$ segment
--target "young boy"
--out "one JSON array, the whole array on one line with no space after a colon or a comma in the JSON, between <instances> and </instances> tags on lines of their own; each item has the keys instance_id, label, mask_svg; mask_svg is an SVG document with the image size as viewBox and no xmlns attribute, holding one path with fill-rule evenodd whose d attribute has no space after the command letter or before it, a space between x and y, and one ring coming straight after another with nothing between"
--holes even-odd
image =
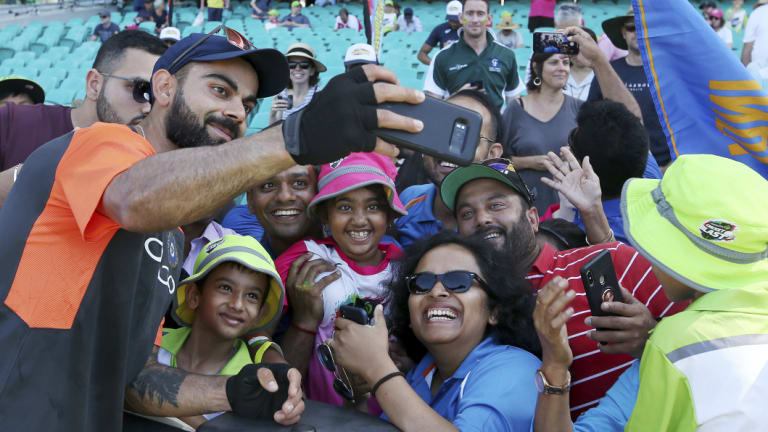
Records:
<instances>
[{"instance_id":1,"label":"young boy","mask_svg":"<svg viewBox=\"0 0 768 432\"><path fill-rule=\"evenodd\" d=\"M259 242L249 236L227 235L206 245L196 259L193 275L181 281L177 291L174 317L183 327L176 329L164 329L162 343L158 356L159 363L196 373L210 375L235 375L247 364L260 362L270 343L262 344L254 359L250 357L247 344L240 338L248 332L267 328L279 318L285 291L281 280L269 255ZM194 427L222 413L214 413L182 420Z\"/></svg>"}]
</instances>

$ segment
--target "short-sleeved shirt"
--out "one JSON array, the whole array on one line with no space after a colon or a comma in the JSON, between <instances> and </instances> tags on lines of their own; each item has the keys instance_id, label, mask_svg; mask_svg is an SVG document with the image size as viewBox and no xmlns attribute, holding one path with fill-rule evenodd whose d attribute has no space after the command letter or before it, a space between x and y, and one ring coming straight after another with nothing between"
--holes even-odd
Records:
<instances>
[{"instance_id":1,"label":"short-sleeved shirt","mask_svg":"<svg viewBox=\"0 0 768 432\"><path fill-rule=\"evenodd\" d=\"M410 24L405 20L405 15L402 15L397 19L398 31L404 32L408 34L415 32L422 32L422 24L419 18L415 16L412 17Z\"/></svg>"},{"instance_id":2,"label":"short-sleeved shirt","mask_svg":"<svg viewBox=\"0 0 768 432\"><path fill-rule=\"evenodd\" d=\"M634 360L630 355L605 354L600 352L595 341L586 335L595 328L587 326L584 321L591 313L579 272L581 266L604 249L610 252L619 283L648 308L653 316L658 318L667 316L685 308L686 303L673 304L667 298L660 284L652 272L651 265L634 248L619 242L604 244L557 252L548 245L543 246L527 277L536 290L540 289L555 277L559 276L568 281L570 290L575 291L576 296L570 305L574 310L574 315L566 322L569 342L574 358L571 368L572 378L572 387L570 391L570 406L572 419L576 419L580 413L596 405L625 369L631 365Z\"/></svg>"},{"instance_id":3,"label":"short-sleeved shirt","mask_svg":"<svg viewBox=\"0 0 768 432\"><path fill-rule=\"evenodd\" d=\"M496 40L503 45L510 49L516 49L518 45L523 43L522 35L514 30L511 30L509 34L505 35L501 29L496 32Z\"/></svg>"},{"instance_id":4,"label":"short-sleeved shirt","mask_svg":"<svg viewBox=\"0 0 768 432\"><path fill-rule=\"evenodd\" d=\"M241 235L248 235L260 241L264 235L265 231L263 227L256 216L251 213L247 205L239 205L241 206L236 206L229 211L222 221L222 226L233 230Z\"/></svg>"},{"instance_id":5,"label":"short-sleeved shirt","mask_svg":"<svg viewBox=\"0 0 768 432\"><path fill-rule=\"evenodd\" d=\"M289 15L285 16L280 22L292 22L296 24L305 24L310 25L310 20L305 16L301 14L295 16Z\"/></svg>"},{"instance_id":6,"label":"short-sleeved shirt","mask_svg":"<svg viewBox=\"0 0 768 432\"><path fill-rule=\"evenodd\" d=\"M406 379L416 393L434 410L442 417L450 421L455 427L463 432L472 431L528 431L532 424L538 394L533 377L540 366L540 361L532 354L517 347L496 344L492 336L482 341L470 352L452 376L442 383L433 397L430 389L436 366L434 358L429 352L408 374Z\"/></svg>"},{"instance_id":7,"label":"short-sleeved shirt","mask_svg":"<svg viewBox=\"0 0 768 432\"><path fill-rule=\"evenodd\" d=\"M573 425L574 432L623 432L626 424L630 417L636 401L639 388L639 361L635 361L631 366L622 373L614 384L607 392L596 407L589 409L578 418Z\"/></svg>"},{"instance_id":8,"label":"short-sleeved shirt","mask_svg":"<svg viewBox=\"0 0 768 432\"><path fill-rule=\"evenodd\" d=\"M395 225L397 229L400 243L405 247L409 246L420 239L429 237L439 232L442 228L442 224L440 220L436 218L433 212L433 206L438 189L433 183L411 186L404 190L400 195L401 200L405 205L408 214L395 220Z\"/></svg>"},{"instance_id":9,"label":"short-sleeved shirt","mask_svg":"<svg viewBox=\"0 0 768 432\"><path fill-rule=\"evenodd\" d=\"M553 118L546 122L538 120L525 111L524 107L517 101L508 105L503 115L504 133L502 142L505 154L518 157L544 155L551 151L558 155L560 147L568 145L568 135L577 125L576 120L582 101L565 95L564 100L559 110ZM548 172L528 169L518 171L535 196L535 204L540 214L544 214L549 206L559 202L557 192L540 181L541 177L549 177Z\"/></svg>"},{"instance_id":10,"label":"short-sleeved shirt","mask_svg":"<svg viewBox=\"0 0 768 432\"><path fill-rule=\"evenodd\" d=\"M223 0L207 0L207 2L206 4L208 8L223 8Z\"/></svg>"},{"instance_id":11,"label":"short-sleeved shirt","mask_svg":"<svg viewBox=\"0 0 768 432\"><path fill-rule=\"evenodd\" d=\"M438 47L442 49L449 47L452 43L457 42L459 39L458 31L450 26L450 22L444 22L433 28L425 42L428 45L432 47Z\"/></svg>"},{"instance_id":12,"label":"short-sleeved shirt","mask_svg":"<svg viewBox=\"0 0 768 432\"><path fill-rule=\"evenodd\" d=\"M149 10L143 9L138 12L137 17L141 18L145 21L149 21L153 16L153 10Z\"/></svg>"},{"instance_id":13,"label":"short-sleeved shirt","mask_svg":"<svg viewBox=\"0 0 768 432\"><path fill-rule=\"evenodd\" d=\"M751 54L751 62L768 60L768 6L764 5L754 10L751 14L747 22L743 40L744 43L754 42Z\"/></svg>"},{"instance_id":14,"label":"short-sleeved shirt","mask_svg":"<svg viewBox=\"0 0 768 432\"><path fill-rule=\"evenodd\" d=\"M625 57L611 62L611 64L618 75L637 102L641 110L643 122L649 137L650 150L660 166L666 166L671 160L669 149L652 97L648 81L643 66L631 66L627 63ZM604 99L597 79L593 80L587 100L591 101Z\"/></svg>"},{"instance_id":15,"label":"short-sleeved shirt","mask_svg":"<svg viewBox=\"0 0 768 432\"><path fill-rule=\"evenodd\" d=\"M156 27L159 28L163 25L164 25L167 19L168 14L166 10L163 10L162 14L158 15L155 9L152 12L152 18L155 23L156 23Z\"/></svg>"},{"instance_id":16,"label":"short-sleeved shirt","mask_svg":"<svg viewBox=\"0 0 768 432\"><path fill-rule=\"evenodd\" d=\"M531 0L531 3L529 15L531 17L541 17L554 18L554 11L556 4L556 0Z\"/></svg>"},{"instance_id":17,"label":"short-sleeved shirt","mask_svg":"<svg viewBox=\"0 0 768 432\"><path fill-rule=\"evenodd\" d=\"M27 159L0 213L0 329L0 430L51 430L94 431L121 430L125 390L143 368L152 350L153 342L160 343L158 330L175 292L182 263L183 235L179 229L153 234L144 234L127 231L105 215L101 198L113 179L135 163L156 153L149 142L124 125L98 123L55 139L39 149Z\"/></svg>"},{"instance_id":18,"label":"short-sleeved shirt","mask_svg":"<svg viewBox=\"0 0 768 432\"><path fill-rule=\"evenodd\" d=\"M745 9L741 9L736 12L733 8L729 8L726 13L725 20L729 28L737 32L742 32L744 28L747 21L747 13Z\"/></svg>"},{"instance_id":19,"label":"short-sleeved shirt","mask_svg":"<svg viewBox=\"0 0 768 432\"><path fill-rule=\"evenodd\" d=\"M0 108L0 171L6 170L18 164L23 163L32 152L49 141L67 133L74 129L71 118L71 108L63 106L38 104L34 105L24 105L8 104Z\"/></svg>"},{"instance_id":20,"label":"short-sleeved shirt","mask_svg":"<svg viewBox=\"0 0 768 432\"><path fill-rule=\"evenodd\" d=\"M95 27L93 34L99 37L102 42L106 41L111 37L116 34L120 31L119 27L115 23L111 23L107 28L100 24Z\"/></svg>"},{"instance_id":21,"label":"short-sleeved shirt","mask_svg":"<svg viewBox=\"0 0 768 432\"><path fill-rule=\"evenodd\" d=\"M516 58L514 52L496 41L491 31L486 30L487 46L479 55L463 40L460 28L459 34L460 38L457 42L437 53L433 58L425 79L424 90L437 94L445 98L459 90L462 86L471 81L482 80L484 88L496 107L500 109L503 105L506 97L511 97L513 92L519 83Z\"/></svg>"}]
</instances>

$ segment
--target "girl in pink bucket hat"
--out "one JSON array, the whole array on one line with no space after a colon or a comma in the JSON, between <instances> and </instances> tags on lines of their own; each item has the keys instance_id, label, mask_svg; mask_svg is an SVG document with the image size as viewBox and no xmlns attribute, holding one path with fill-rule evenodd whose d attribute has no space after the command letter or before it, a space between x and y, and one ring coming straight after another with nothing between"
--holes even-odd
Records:
<instances>
[{"instance_id":1,"label":"girl in pink bucket hat","mask_svg":"<svg viewBox=\"0 0 768 432\"><path fill-rule=\"evenodd\" d=\"M345 158L322 166L318 180L318 193L308 206L308 212L319 219L330 236L324 239L308 238L295 244L276 260L276 266L284 282L295 285L289 291L288 304L295 301L290 292L322 295L322 316L318 311L314 318L294 316L286 337L292 332L297 336L312 335L314 339L312 356L304 373L306 394L311 399L341 406L344 398L355 399L350 377L337 367L335 374L328 369L334 362L325 352L325 359L318 356L318 347L333 336L335 320L342 305L354 305L369 311L372 317L375 305L385 301L388 293L387 284L392 275L393 259L401 257L402 251L396 243L382 241L388 228L398 216L407 214L395 188L396 167L390 158L374 153L353 153ZM301 269L290 271L291 263L302 259Z\"/></svg>"}]
</instances>

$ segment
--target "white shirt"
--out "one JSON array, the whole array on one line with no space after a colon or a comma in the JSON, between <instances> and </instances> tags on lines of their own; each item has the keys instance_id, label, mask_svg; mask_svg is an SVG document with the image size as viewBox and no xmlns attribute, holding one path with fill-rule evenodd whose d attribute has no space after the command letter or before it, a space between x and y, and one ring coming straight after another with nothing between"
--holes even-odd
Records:
<instances>
[{"instance_id":1,"label":"white shirt","mask_svg":"<svg viewBox=\"0 0 768 432\"><path fill-rule=\"evenodd\" d=\"M751 57L752 62L768 59L768 5L764 5L754 10L748 20L743 41L745 43L754 42Z\"/></svg>"},{"instance_id":2,"label":"white shirt","mask_svg":"<svg viewBox=\"0 0 768 432\"><path fill-rule=\"evenodd\" d=\"M733 38L731 29L727 26L725 25L722 27L716 32L721 39L728 45L733 43Z\"/></svg>"},{"instance_id":3,"label":"white shirt","mask_svg":"<svg viewBox=\"0 0 768 432\"><path fill-rule=\"evenodd\" d=\"M586 101L588 96L590 87L593 80L595 76L593 70L590 70L587 75L581 83L576 82L575 77L571 74L569 74L568 81L563 91L565 94L577 99L584 101Z\"/></svg>"},{"instance_id":4,"label":"white shirt","mask_svg":"<svg viewBox=\"0 0 768 432\"><path fill-rule=\"evenodd\" d=\"M398 31L404 32L408 34L415 32L422 32L422 26L421 22L417 16L413 16L410 25L406 21L404 15L402 15L397 19Z\"/></svg>"},{"instance_id":5,"label":"white shirt","mask_svg":"<svg viewBox=\"0 0 768 432\"><path fill-rule=\"evenodd\" d=\"M345 24L338 15L336 18L336 22L335 27L336 30L343 28L350 28L359 31L361 28L360 23L356 16L349 14Z\"/></svg>"}]
</instances>

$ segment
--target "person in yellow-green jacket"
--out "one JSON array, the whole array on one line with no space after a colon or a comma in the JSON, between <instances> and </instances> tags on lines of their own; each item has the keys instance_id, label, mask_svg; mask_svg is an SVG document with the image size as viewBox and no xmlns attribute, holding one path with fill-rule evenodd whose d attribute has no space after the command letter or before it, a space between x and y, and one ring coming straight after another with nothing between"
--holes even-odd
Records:
<instances>
[{"instance_id":1,"label":"person in yellow-green jacket","mask_svg":"<svg viewBox=\"0 0 768 432\"><path fill-rule=\"evenodd\" d=\"M263 343L252 360L246 343L241 338L250 331L265 329L279 319L284 301L285 289L270 256L258 241L249 236L227 235L204 246L196 260L193 275L181 281L174 303L173 316L183 327L176 329L164 329L161 347L158 354L158 363L205 375L237 375L245 365L261 362L261 358L272 342ZM195 427L222 413L212 413L207 415L180 419Z\"/></svg>"}]
</instances>

